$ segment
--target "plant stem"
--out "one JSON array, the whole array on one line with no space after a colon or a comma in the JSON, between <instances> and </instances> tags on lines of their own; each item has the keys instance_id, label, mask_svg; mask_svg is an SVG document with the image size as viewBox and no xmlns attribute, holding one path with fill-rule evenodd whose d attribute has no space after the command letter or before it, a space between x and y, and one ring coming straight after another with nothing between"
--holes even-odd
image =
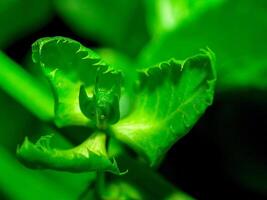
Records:
<instances>
[{"instance_id":1,"label":"plant stem","mask_svg":"<svg viewBox=\"0 0 267 200\"><path fill-rule=\"evenodd\" d=\"M104 172L97 172L96 181L96 192L98 199L102 199L102 196L104 196L105 188L105 176Z\"/></svg>"},{"instance_id":2,"label":"plant stem","mask_svg":"<svg viewBox=\"0 0 267 200\"><path fill-rule=\"evenodd\" d=\"M19 102L35 115L42 120L48 121L53 119L54 113L54 102L52 94L36 79L29 74L21 67L6 55L0 51L0 87Z\"/></svg>"}]
</instances>

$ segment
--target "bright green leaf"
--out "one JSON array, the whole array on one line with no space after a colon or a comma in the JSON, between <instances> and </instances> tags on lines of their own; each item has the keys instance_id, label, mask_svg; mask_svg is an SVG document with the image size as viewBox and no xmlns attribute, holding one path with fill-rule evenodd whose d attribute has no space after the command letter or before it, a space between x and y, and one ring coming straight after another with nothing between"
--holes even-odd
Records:
<instances>
[{"instance_id":1,"label":"bright green leaf","mask_svg":"<svg viewBox=\"0 0 267 200\"><path fill-rule=\"evenodd\" d=\"M95 132L97 133L92 134L88 139L78 146L71 149L63 150L55 149L50 146L51 135L43 136L34 144L26 138L21 146L17 150L17 154L21 161L27 166L33 168L37 168L54 169L58 170L74 172L95 171L107 171L111 172L115 174L121 174L114 159L112 163L112 161L108 158L106 150L106 134L99 132Z\"/></svg>"},{"instance_id":2,"label":"bright green leaf","mask_svg":"<svg viewBox=\"0 0 267 200\"><path fill-rule=\"evenodd\" d=\"M79 96L80 86L83 85L88 93L93 94L94 88L96 81L97 74L109 71L111 70L100 58L97 54L73 40L62 37L54 37L52 38L44 38L37 41L33 44L33 58L34 62L39 63L43 69L44 73L49 79L53 88L56 102L55 103L55 122L58 126L75 125L92 125L92 121L84 116L80 109L79 100Z\"/></svg>"},{"instance_id":3,"label":"bright green leaf","mask_svg":"<svg viewBox=\"0 0 267 200\"><path fill-rule=\"evenodd\" d=\"M167 62L163 62L156 66L144 70L140 73L139 86L137 89L134 110L129 116L121 120L111 128L118 139L126 143L138 152L147 158L151 165L155 165L157 162L178 139L185 135L192 127L210 104L212 103L214 90L215 80L214 57L212 52L208 51L204 51L203 53L187 59L183 62L179 62L175 60L171 60Z\"/></svg>"}]
</instances>

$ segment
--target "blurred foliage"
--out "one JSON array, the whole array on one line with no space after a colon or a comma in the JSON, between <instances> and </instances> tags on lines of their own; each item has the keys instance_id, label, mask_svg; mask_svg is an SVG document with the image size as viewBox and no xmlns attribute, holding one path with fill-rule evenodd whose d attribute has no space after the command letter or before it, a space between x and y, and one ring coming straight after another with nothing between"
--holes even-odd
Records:
<instances>
[{"instance_id":1,"label":"blurred foliage","mask_svg":"<svg viewBox=\"0 0 267 200\"><path fill-rule=\"evenodd\" d=\"M0 49L4 48L18 40L40 28L44 26L51 19L52 15L52 7L51 0L0 0L0 25L1 29L0 34Z\"/></svg>"},{"instance_id":2,"label":"blurred foliage","mask_svg":"<svg viewBox=\"0 0 267 200\"><path fill-rule=\"evenodd\" d=\"M226 0L217 6L207 9L196 17L192 16L191 20L187 19L173 30L162 33L160 38L155 37L141 55L141 63L156 63L168 58L172 57L180 59L185 57L190 54L194 53L199 49L207 46L215 52L217 56L218 84L219 90L229 90L251 88L266 89L267 85L266 72L267 74L267 61L266 57L267 53L266 45L267 39L266 35L267 31L267 19L266 15L267 1L263 0L249 1L251 0L238 0L234 1Z\"/></svg>"},{"instance_id":3,"label":"blurred foliage","mask_svg":"<svg viewBox=\"0 0 267 200\"><path fill-rule=\"evenodd\" d=\"M0 119L0 158L1 156L0 165L0 191L10 199L27 200L36 199L59 199L63 197L65 199L76 199L90 183L95 177L94 173L89 174L87 173L79 174L61 173L54 171L35 171L27 169L20 164L15 156L15 150L17 145L25 135L33 134L31 132L39 129L40 123L27 111L14 101L1 92L0 95L0 104L6 106L1 106ZM60 136L58 134L54 141L58 145L63 147L65 146L69 146L68 142Z\"/></svg>"},{"instance_id":4,"label":"blurred foliage","mask_svg":"<svg viewBox=\"0 0 267 200\"><path fill-rule=\"evenodd\" d=\"M27 133L29 125L32 123L32 117L29 113L29 112L19 105L10 97L9 97L1 91L0 92L0 103L1 107L0 118L0 127L1 125L0 134L0 145L14 152L16 147L18 143L23 137L23 135ZM14 125L14 120L16 123L16 125Z\"/></svg>"},{"instance_id":5,"label":"blurred foliage","mask_svg":"<svg viewBox=\"0 0 267 200\"><path fill-rule=\"evenodd\" d=\"M149 39L148 32L146 27L144 7L142 0L118 0L114 1L106 0L55 0L56 6L57 9L64 20L77 34L85 38L89 38L99 42L102 45L106 47L112 47L125 53L130 56L135 56Z\"/></svg>"},{"instance_id":6,"label":"blurred foliage","mask_svg":"<svg viewBox=\"0 0 267 200\"><path fill-rule=\"evenodd\" d=\"M19 66L16 62L0 51L1 68L0 75L0 87L6 92L23 105L31 112L41 119L47 121L51 120L54 115L54 100L50 90L40 82L37 78L32 76L26 71Z\"/></svg>"},{"instance_id":7,"label":"blurred foliage","mask_svg":"<svg viewBox=\"0 0 267 200\"><path fill-rule=\"evenodd\" d=\"M10 199L23 200L28 199L26 200L42 199L44 200L49 199L54 200L61 199L70 200L77 199L90 182L94 177L94 174L79 174L61 173L54 171L36 171L30 170L24 167L9 153L0 146L1 165L0 166L0 187L4 194Z\"/></svg>"},{"instance_id":8,"label":"blurred foliage","mask_svg":"<svg viewBox=\"0 0 267 200\"><path fill-rule=\"evenodd\" d=\"M147 24L149 28L150 34L154 37L159 38L162 33L171 31L178 27L195 19L200 15L214 6L218 6L223 0L204 0L206 1L200 0L145 0L146 4L146 8Z\"/></svg>"}]
</instances>

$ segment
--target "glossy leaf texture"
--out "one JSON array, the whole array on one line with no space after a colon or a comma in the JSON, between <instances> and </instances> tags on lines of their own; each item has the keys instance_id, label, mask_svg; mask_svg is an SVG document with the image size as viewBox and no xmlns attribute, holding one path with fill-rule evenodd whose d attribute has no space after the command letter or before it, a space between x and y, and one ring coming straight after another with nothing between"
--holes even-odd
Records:
<instances>
[{"instance_id":1,"label":"glossy leaf texture","mask_svg":"<svg viewBox=\"0 0 267 200\"><path fill-rule=\"evenodd\" d=\"M123 73L123 77L121 85L124 86L120 89L122 89L121 93L120 106L119 111L120 109L120 118L124 117L131 112L134 98L134 94L132 89L138 77L138 73L136 69L139 64L138 64L136 59L130 59L124 54L114 50L114 49L103 48L94 49L97 51L97 52L101 57L102 58L109 63L111 67L118 71L124 72Z\"/></svg>"},{"instance_id":2,"label":"glossy leaf texture","mask_svg":"<svg viewBox=\"0 0 267 200\"><path fill-rule=\"evenodd\" d=\"M177 59L185 58L188 55L195 53L196 50L207 46L213 50L217 54L218 90L222 91L249 90L249 89L266 90L267 86L266 76L267 68L267 61L266 57L267 53L266 47L267 39L266 35L267 27L266 9L267 5L267 1L263 0L252 1L248 0L237 0L235 1L225 0L217 6L208 8L195 18L191 17L180 26L172 30L161 35L156 42L151 42L142 54L141 62L145 64L151 64L159 62L173 56ZM252 8L256 11L252 15L250 11Z\"/></svg>"},{"instance_id":3,"label":"glossy leaf texture","mask_svg":"<svg viewBox=\"0 0 267 200\"><path fill-rule=\"evenodd\" d=\"M17 154L20 160L27 166L31 168L38 168L53 169L72 172L99 171L107 171L111 172L115 174L120 174L117 164L115 160L111 161L108 157L106 150L106 134L99 132L95 132L97 133L92 134L88 139L78 146L71 149L63 150L55 149L50 146L51 135L47 135L42 137L34 144L26 138L21 146L17 150Z\"/></svg>"},{"instance_id":4,"label":"glossy leaf texture","mask_svg":"<svg viewBox=\"0 0 267 200\"><path fill-rule=\"evenodd\" d=\"M55 0L55 6L63 20L79 35L85 38L99 42L102 46L114 48L124 53L129 56L135 56L143 47L149 39L149 36L146 25L144 4L142 0L118 0L114 1L106 0L98 1L100 0Z\"/></svg>"},{"instance_id":5,"label":"glossy leaf texture","mask_svg":"<svg viewBox=\"0 0 267 200\"><path fill-rule=\"evenodd\" d=\"M89 118L93 120L97 127L101 129L106 129L109 124L113 124L117 122L120 118L119 104L121 89L120 83L122 78L121 73L115 72L106 72L102 73L98 73L96 77L96 81L92 97L88 96L85 87L81 85L79 99L81 111Z\"/></svg>"},{"instance_id":6,"label":"glossy leaf texture","mask_svg":"<svg viewBox=\"0 0 267 200\"><path fill-rule=\"evenodd\" d=\"M45 75L49 79L54 91L55 101L55 123L60 127L70 125L84 125L93 126L93 120L88 118L81 112L79 98L79 91L82 84L86 91L91 96L96 95L94 90L97 79L100 79L108 74L111 76L119 76L102 60L100 58L97 54L73 40L62 37L53 37L51 38L44 38L35 42L32 49L34 62L39 63L42 68ZM112 81L110 83L112 87Z\"/></svg>"},{"instance_id":7,"label":"glossy leaf texture","mask_svg":"<svg viewBox=\"0 0 267 200\"><path fill-rule=\"evenodd\" d=\"M156 66L142 70L139 74L139 84L136 90L136 96L134 110L129 116L121 120L111 128L117 138L130 146L145 157L153 167L159 160L175 142L183 136L189 131L213 100L214 88L216 78L214 66L214 56L212 52L208 50L200 54L189 58L182 62L177 61L172 59L166 62L162 62Z\"/></svg>"}]
</instances>

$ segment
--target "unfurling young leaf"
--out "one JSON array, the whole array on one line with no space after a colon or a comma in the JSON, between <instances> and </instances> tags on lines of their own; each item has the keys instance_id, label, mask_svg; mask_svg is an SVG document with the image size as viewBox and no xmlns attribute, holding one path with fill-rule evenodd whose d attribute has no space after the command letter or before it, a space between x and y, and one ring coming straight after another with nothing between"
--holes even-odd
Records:
<instances>
[{"instance_id":1,"label":"unfurling young leaf","mask_svg":"<svg viewBox=\"0 0 267 200\"><path fill-rule=\"evenodd\" d=\"M111 172L115 174L121 174L118 168L115 160L111 161L108 157L106 150L106 135L101 132L96 132L90 136L87 140L80 145L71 149L65 150L61 150L50 147L50 142L52 135L43 136L34 144L26 138L21 146L17 150L17 154L21 161L26 165L31 168L40 168L53 169L72 172L97 171L107 171Z\"/></svg>"},{"instance_id":2,"label":"unfurling young leaf","mask_svg":"<svg viewBox=\"0 0 267 200\"><path fill-rule=\"evenodd\" d=\"M95 87L93 92L93 96L91 97L87 95L86 89L83 85L80 89L80 93L79 98L81 111L85 114L84 115L93 120L97 127L101 129L106 129L109 124L113 124L117 122L120 118L119 105L121 85L120 86L121 80L121 73L109 71L110 72L105 72L97 74Z\"/></svg>"},{"instance_id":3,"label":"unfurling young leaf","mask_svg":"<svg viewBox=\"0 0 267 200\"><path fill-rule=\"evenodd\" d=\"M151 165L155 165L158 161L176 141L187 133L197 121L211 103L213 99L214 87L216 78L214 66L214 57L212 52L208 51L204 51L203 53L187 59L183 63L172 59L167 62L163 62L156 66L144 70L140 72L139 85L136 91L136 96L134 110L129 116L121 120L111 128L118 139L126 143L138 152L146 157Z\"/></svg>"},{"instance_id":4,"label":"unfurling young leaf","mask_svg":"<svg viewBox=\"0 0 267 200\"><path fill-rule=\"evenodd\" d=\"M88 119L80 110L79 97L80 86L83 85L87 92L91 95L93 94L94 88L96 81L97 74L110 74L112 71L104 61L102 61L98 55L89 49L84 47L79 43L70 39L62 37L54 37L52 38L44 38L37 41L33 44L33 58L34 62L39 63L43 69L45 76L47 76L51 84L54 91L55 101L55 123L60 127L70 125L86 125L93 126L92 119Z\"/></svg>"}]
</instances>

